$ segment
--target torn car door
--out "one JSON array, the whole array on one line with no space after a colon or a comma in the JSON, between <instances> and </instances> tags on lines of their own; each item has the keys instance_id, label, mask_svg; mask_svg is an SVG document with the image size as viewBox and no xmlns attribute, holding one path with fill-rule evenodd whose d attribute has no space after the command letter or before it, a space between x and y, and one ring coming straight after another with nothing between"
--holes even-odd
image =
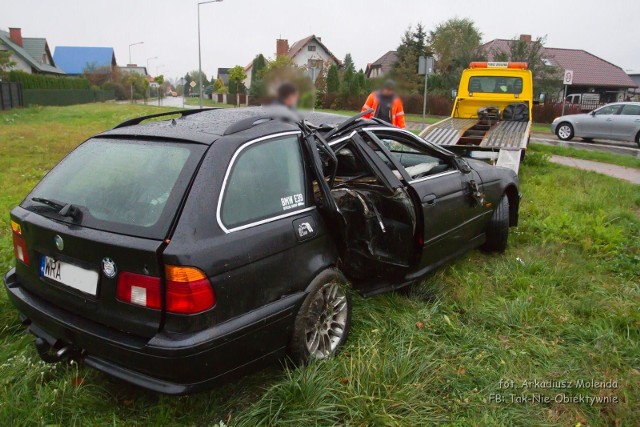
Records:
<instances>
[{"instance_id":1,"label":"torn car door","mask_svg":"<svg viewBox=\"0 0 640 427\"><path fill-rule=\"evenodd\" d=\"M402 277L413 263L416 251L416 212L411 198L406 188L381 159L358 134L354 133L352 137L332 146L337 156L337 167L335 179L331 192L342 220L342 237L340 242L343 264L342 269L351 277L357 279Z\"/></svg>"}]
</instances>

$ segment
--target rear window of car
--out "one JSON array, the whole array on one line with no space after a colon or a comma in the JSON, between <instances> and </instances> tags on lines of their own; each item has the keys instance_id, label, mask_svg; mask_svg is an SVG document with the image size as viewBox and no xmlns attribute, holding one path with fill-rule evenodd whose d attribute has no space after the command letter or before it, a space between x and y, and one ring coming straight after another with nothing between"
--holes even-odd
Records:
<instances>
[{"instance_id":1,"label":"rear window of car","mask_svg":"<svg viewBox=\"0 0 640 427\"><path fill-rule=\"evenodd\" d=\"M468 89L470 93L485 93L508 94L518 94L522 93L523 87L523 83L522 78L518 77L488 76L472 76L469 81L469 87Z\"/></svg>"},{"instance_id":2,"label":"rear window of car","mask_svg":"<svg viewBox=\"0 0 640 427\"><path fill-rule=\"evenodd\" d=\"M60 216L57 209L35 201L34 198L45 199L62 205L71 204L81 212L81 217L75 220L86 227L149 238L161 239L165 237L190 180L206 147L196 144L125 140L91 139L73 151L46 176L23 202L23 207L61 221L74 222L73 218Z\"/></svg>"}]
</instances>

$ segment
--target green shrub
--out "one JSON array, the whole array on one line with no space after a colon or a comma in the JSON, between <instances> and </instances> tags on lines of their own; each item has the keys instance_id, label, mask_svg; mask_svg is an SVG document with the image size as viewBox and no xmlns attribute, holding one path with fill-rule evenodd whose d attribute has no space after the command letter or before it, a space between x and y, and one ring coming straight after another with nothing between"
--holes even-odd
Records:
<instances>
[{"instance_id":1,"label":"green shrub","mask_svg":"<svg viewBox=\"0 0 640 427\"><path fill-rule=\"evenodd\" d=\"M85 78L73 77L61 77L35 74L31 74L21 71L11 71L9 74L9 81L22 83L23 89L91 89L90 81Z\"/></svg>"}]
</instances>

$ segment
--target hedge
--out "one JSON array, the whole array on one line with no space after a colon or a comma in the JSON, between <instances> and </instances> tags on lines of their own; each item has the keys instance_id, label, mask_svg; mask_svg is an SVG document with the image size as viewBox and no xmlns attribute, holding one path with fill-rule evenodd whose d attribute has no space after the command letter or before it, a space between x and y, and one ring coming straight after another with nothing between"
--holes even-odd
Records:
<instances>
[{"instance_id":1,"label":"hedge","mask_svg":"<svg viewBox=\"0 0 640 427\"><path fill-rule=\"evenodd\" d=\"M21 71L10 71L8 80L14 82L18 82L22 84L23 89L91 89L90 81L85 78L73 77L63 77L35 74L31 74Z\"/></svg>"}]
</instances>

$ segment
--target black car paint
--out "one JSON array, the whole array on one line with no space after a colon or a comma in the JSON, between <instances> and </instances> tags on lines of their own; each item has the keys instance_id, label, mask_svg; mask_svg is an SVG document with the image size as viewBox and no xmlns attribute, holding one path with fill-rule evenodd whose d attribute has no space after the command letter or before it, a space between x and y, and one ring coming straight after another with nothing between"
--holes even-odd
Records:
<instances>
[{"instance_id":1,"label":"black car paint","mask_svg":"<svg viewBox=\"0 0 640 427\"><path fill-rule=\"evenodd\" d=\"M95 268L104 256L112 257L121 270L163 277L163 264L196 266L206 273L215 292L216 304L211 310L195 315L181 315L127 305L114 299L115 280L100 276L98 301L44 280L20 262L4 277L9 298L20 311L32 333L56 349L68 346L91 366L138 385L171 395L194 392L284 355L295 316L313 278L327 268L342 265L344 254L340 237L347 235L335 212L333 199L315 207L312 182L322 167L306 127L276 119L251 126L242 126L227 135L224 131L237 120L263 116L269 112L259 109L238 109L231 112L205 112L180 119L133 126L122 126L97 137L154 139L206 145L206 150L165 240L159 241L94 230L44 217L17 206L12 212L12 219L22 224L32 260L44 253ZM517 178L511 171L468 160L469 171L458 167L460 159L437 147L433 149L450 160L454 173L412 183L397 179L365 144L367 129L381 124L361 120L330 139L339 139L350 133L374 172L390 191L403 191L413 200L416 222L414 233L425 232L424 247L414 246L416 253L385 279L383 268L369 282L358 277L358 289L365 294L374 294L407 284L456 255L483 242L483 230L493 208L505 192L510 196L512 223L517 223ZM300 131L308 185L305 209L256 226L229 232L216 219L216 209L230 157L245 143L262 137ZM468 194L471 180L479 183L487 203L481 206ZM53 237L57 232L68 242L63 255L53 247ZM298 231L302 219L312 224L313 233L302 239ZM389 126L387 132L401 132Z\"/></svg>"}]
</instances>

